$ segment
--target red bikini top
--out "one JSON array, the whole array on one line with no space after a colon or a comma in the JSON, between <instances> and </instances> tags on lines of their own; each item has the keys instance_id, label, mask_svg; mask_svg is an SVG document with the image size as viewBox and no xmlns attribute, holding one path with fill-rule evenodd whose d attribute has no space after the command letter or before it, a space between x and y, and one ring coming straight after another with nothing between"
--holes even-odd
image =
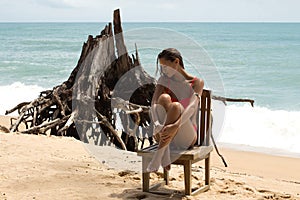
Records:
<instances>
[{"instance_id":1,"label":"red bikini top","mask_svg":"<svg viewBox=\"0 0 300 200\"><path fill-rule=\"evenodd\" d=\"M171 101L173 102L177 102L181 103L184 108L185 108L189 105L191 97L192 93L190 96L190 97L184 98L179 101L177 98L173 97L170 95L171 97ZM191 88L193 86L195 81L197 78L198 77L194 77L191 81L190 84ZM170 89L168 88L170 87L166 88L164 92L168 94L170 94L172 93Z\"/></svg>"}]
</instances>

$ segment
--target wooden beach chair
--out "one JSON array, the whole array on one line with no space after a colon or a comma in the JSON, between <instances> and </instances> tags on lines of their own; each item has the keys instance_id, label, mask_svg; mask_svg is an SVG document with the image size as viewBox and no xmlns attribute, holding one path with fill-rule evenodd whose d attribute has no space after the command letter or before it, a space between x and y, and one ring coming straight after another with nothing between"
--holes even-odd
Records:
<instances>
[{"instance_id":1,"label":"wooden beach chair","mask_svg":"<svg viewBox=\"0 0 300 200\"><path fill-rule=\"evenodd\" d=\"M172 163L178 165L183 165L184 169L185 195L194 195L208 190L210 186L210 154L214 147L210 145L211 127L211 91L207 90L203 90L200 102L198 116L198 140L195 146L191 149L183 151L177 152L171 151L171 158L174 156L177 160ZM156 150L158 145L156 144L140 150L137 153L137 155L142 156L142 168L143 172L142 177L142 188L144 192L161 193L154 190L165 184L168 185L169 183L169 172L164 169L164 181L160 183L154 185L150 187L150 173L146 171L146 169L154 154ZM201 160L205 160L205 176L204 185L196 190L192 191L192 185L191 181L192 179L192 173L191 168L193 164Z\"/></svg>"}]
</instances>

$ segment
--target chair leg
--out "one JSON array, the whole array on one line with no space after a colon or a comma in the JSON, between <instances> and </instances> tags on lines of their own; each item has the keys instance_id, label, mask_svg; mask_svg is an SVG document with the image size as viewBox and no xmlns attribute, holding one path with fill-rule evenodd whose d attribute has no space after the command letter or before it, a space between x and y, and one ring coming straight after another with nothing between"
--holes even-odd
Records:
<instances>
[{"instance_id":1,"label":"chair leg","mask_svg":"<svg viewBox=\"0 0 300 200\"><path fill-rule=\"evenodd\" d=\"M146 169L148 165L149 162L147 161L149 160L143 157L142 158L142 170L143 170L142 174L143 188L143 192L149 192L150 180L150 173L146 171Z\"/></svg>"},{"instance_id":2,"label":"chair leg","mask_svg":"<svg viewBox=\"0 0 300 200\"><path fill-rule=\"evenodd\" d=\"M143 174L143 192L149 192L149 187L150 179L149 181L150 175L150 173L146 172L144 173Z\"/></svg>"},{"instance_id":3,"label":"chair leg","mask_svg":"<svg viewBox=\"0 0 300 200\"><path fill-rule=\"evenodd\" d=\"M169 171L168 171L164 169L164 180L166 185L170 184L169 183Z\"/></svg>"},{"instance_id":4,"label":"chair leg","mask_svg":"<svg viewBox=\"0 0 300 200\"><path fill-rule=\"evenodd\" d=\"M191 188L191 162L192 161L188 160L186 162L185 160L184 167L184 171L185 187L185 194L187 195L191 195L191 191L192 193Z\"/></svg>"},{"instance_id":5,"label":"chair leg","mask_svg":"<svg viewBox=\"0 0 300 200\"><path fill-rule=\"evenodd\" d=\"M210 154L205 160L205 185L210 185Z\"/></svg>"}]
</instances>

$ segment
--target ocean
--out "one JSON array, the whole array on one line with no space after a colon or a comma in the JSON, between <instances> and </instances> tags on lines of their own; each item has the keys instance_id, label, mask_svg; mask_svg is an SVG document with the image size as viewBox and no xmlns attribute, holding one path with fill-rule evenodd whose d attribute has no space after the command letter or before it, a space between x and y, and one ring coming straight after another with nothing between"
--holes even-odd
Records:
<instances>
[{"instance_id":1,"label":"ocean","mask_svg":"<svg viewBox=\"0 0 300 200\"><path fill-rule=\"evenodd\" d=\"M227 146L250 150L269 152L273 154L288 154L300 157L300 99L300 23L123 23L124 38L129 52L133 52L135 43L139 51L142 65L149 74L154 75L156 64L156 56L163 48L172 47L178 48L183 53L187 71L203 78L210 89L217 95L235 98L247 98L255 100L254 107L246 103L228 103L218 125L218 109L220 102L215 102L214 121L218 126L212 129L219 143ZM65 81L78 61L83 43L87 40L88 35L97 35L107 23L98 23L0 23L0 71L1 75L0 84L0 114L4 115L5 111L24 101L30 101L37 97L40 91L51 88Z\"/></svg>"}]
</instances>

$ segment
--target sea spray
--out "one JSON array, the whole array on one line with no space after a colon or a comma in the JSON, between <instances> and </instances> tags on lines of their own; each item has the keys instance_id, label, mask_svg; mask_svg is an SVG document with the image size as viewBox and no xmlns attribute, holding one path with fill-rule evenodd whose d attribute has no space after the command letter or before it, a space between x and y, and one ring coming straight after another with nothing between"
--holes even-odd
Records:
<instances>
[{"instance_id":1,"label":"sea spray","mask_svg":"<svg viewBox=\"0 0 300 200\"><path fill-rule=\"evenodd\" d=\"M263 107L258 106L252 107L248 105L239 106L235 105L226 106L226 115L222 132L219 138L219 142L235 144L248 145L254 147L263 147L282 150L293 153L300 153L300 148L299 144L300 138L300 125L297 119L300 119L300 111L273 110Z\"/></svg>"},{"instance_id":2,"label":"sea spray","mask_svg":"<svg viewBox=\"0 0 300 200\"><path fill-rule=\"evenodd\" d=\"M40 92L45 90L45 89L39 86L35 85L26 85L20 82L14 82L13 84L9 85L0 86L0 91L1 95L0 102L0 115L4 115L6 110L12 109L14 107L20 103L33 100L39 96ZM19 113L15 112L10 115L16 115Z\"/></svg>"}]
</instances>

